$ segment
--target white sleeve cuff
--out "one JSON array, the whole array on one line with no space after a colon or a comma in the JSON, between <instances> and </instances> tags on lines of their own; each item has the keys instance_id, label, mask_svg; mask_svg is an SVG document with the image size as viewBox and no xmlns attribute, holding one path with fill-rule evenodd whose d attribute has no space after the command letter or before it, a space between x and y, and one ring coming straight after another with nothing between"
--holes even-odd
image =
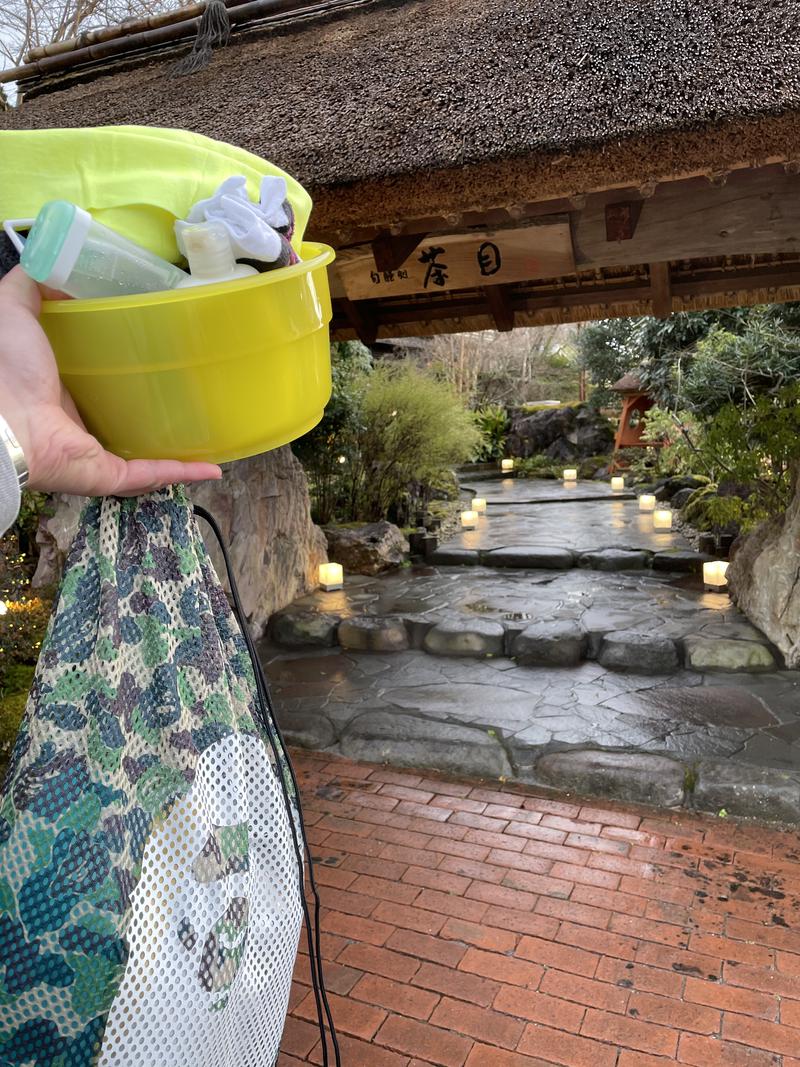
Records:
<instances>
[{"instance_id":1,"label":"white sleeve cuff","mask_svg":"<svg viewBox=\"0 0 800 1067\"><path fill-rule=\"evenodd\" d=\"M12 459L6 448L0 442L0 536L2 536L15 521L19 512L21 497L19 485L19 478Z\"/></svg>"}]
</instances>

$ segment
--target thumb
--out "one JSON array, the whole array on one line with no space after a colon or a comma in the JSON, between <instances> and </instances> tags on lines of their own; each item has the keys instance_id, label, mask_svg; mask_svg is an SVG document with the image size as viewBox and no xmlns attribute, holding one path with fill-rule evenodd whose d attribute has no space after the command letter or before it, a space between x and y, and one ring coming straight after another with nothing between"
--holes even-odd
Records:
<instances>
[{"instance_id":1,"label":"thumb","mask_svg":"<svg viewBox=\"0 0 800 1067\"><path fill-rule=\"evenodd\" d=\"M15 266L0 282L0 301L9 305L24 308L37 318L40 312L41 302L41 295L38 285L24 272L20 266Z\"/></svg>"}]
</instances>

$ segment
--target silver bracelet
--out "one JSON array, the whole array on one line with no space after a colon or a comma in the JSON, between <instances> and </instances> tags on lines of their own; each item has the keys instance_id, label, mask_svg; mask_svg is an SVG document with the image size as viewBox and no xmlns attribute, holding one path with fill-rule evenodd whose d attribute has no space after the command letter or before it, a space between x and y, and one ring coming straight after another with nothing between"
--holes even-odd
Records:
<instances>
[{"instance_id":1,"label":"silver bracelet","mask_svg":"<svg viewBox=\"0 0 800 1067\"><path fill-rule=\"evenodd\" d=\"M0 442L5 448L13 464L18 477L19 488L21 489L27 484L29 477L29 471L22 447L8 424L2 416L0 416Z\"/></svg>"}]
</instances>

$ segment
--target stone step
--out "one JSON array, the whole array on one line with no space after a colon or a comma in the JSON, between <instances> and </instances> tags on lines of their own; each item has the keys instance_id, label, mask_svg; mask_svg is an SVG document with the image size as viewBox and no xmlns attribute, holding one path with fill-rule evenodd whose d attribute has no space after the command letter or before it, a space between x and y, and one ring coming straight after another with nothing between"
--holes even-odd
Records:
<instances>
[{"instance_id":1,"label":"stone step","mask_svg":"<svg viewBox=\"0 0 800 1067\"><path fill-rule=\"evenodd\" d=\"M701 671L757 672L777 669L779 662L767 641L690 634L676 639L659 633L584 627L578 620L562 619L519 623L466 614L381 616L371 614L340 616L334 613L287 609L272 616L268 633L275 644L292 649L339 646L349 651L386 653L401 652L413 648L435 656L464 657L476 659L506 656L527 667L571 667L591 659L608 669L643 674L670 674L681 667Z\"/></svg>"},{"instance_id":2,"label":"stone step","mask_svg":"<svg viewBox=\"0 0 800 1067\"><path fill-rule=\"evenodd\" d=\"M549 546L515 545L485 549L473 549L444 544L427 557L427 563L440 566L471 566L480 565L492 568L567 570L577 567L605 571L650 570L661 572L701 575L704 562L710 561L713 557L707 554L683 549L671 549L658 552L633 548L601 548L584 551Z\"/></svg>"},{"instance_id":3,"label":"stone step","mask_svg":"<svg viewBox=\"0 0 800 1067\"><path fill-rule=\"evenodd\" d=\"M707 812L722 818L737 816L796 825L800 824L800 773L797 769L763 766L709 756L692 759L674 752L647 752L596 732L552 735L554 720L535 718L529 729L513 735L487 725L493 721L489 708L481 721L457 722L398 708L359 708L351 718L335 725L323 714L291 710L278 701L276 715L288 743L361 760L479 778L498 779L554 789L571 797L598 797L671 809L685 808ZM720 706L748 699L763 716L766 712L758 700L740 691L714 687L701 693L702 701L716 700Z\"/></svg>"}]
</instances>

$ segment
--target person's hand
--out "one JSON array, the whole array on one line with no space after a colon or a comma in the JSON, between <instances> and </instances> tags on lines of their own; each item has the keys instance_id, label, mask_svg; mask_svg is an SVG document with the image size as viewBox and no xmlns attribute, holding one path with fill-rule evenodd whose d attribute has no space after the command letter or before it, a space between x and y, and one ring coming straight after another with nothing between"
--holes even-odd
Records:
<instances>
[{"instance_id":1,"label":"person's hand","mask_svg":"<svg viewBox=\"0 0 800 1067\"><path fill-rule=\"evenodd\" d=\"M0 281L0 411L22 446L30 472L29 487L45 491L91 496L98 495L134 496L178 482L188 483L221 478L220 467L207 463L187 463L171 460L124 460L105 450L96 438L87 432L71 398L60 380L53 352L39 321L40 293L36 284L17 266Z\"/></svg>"}]
</instances>

